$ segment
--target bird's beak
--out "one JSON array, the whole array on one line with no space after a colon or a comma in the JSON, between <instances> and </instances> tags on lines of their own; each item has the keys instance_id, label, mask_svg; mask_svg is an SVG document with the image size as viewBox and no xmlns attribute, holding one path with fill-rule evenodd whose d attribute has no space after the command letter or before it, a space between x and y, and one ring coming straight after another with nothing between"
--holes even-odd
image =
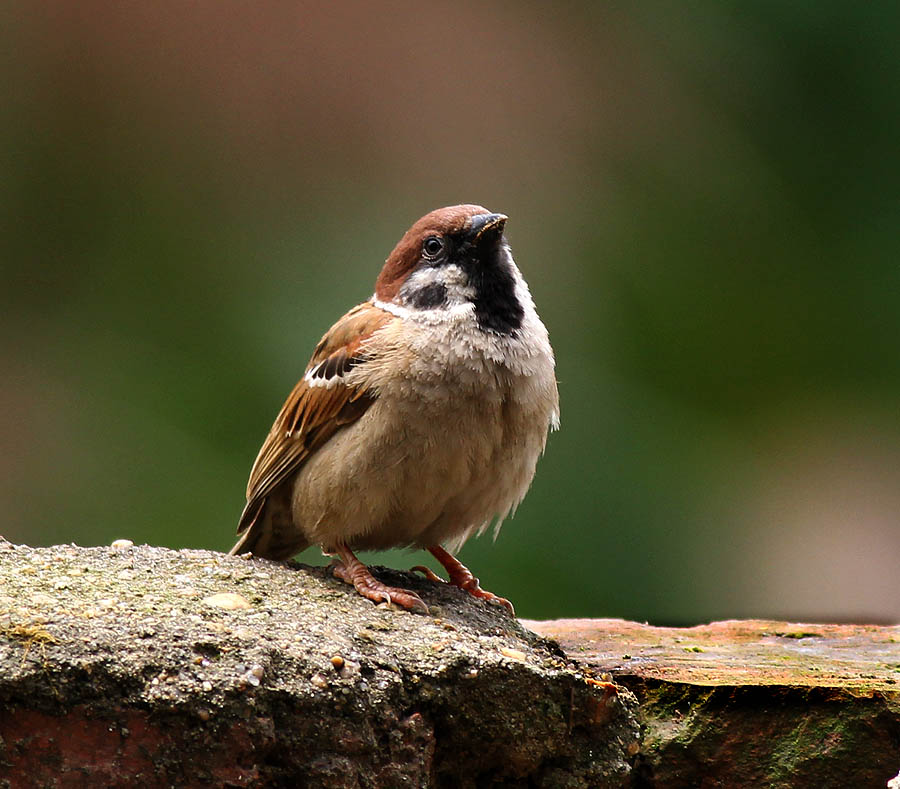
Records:
<instances>
[{"instance_id":1,"label":"bird's beak","mask_svg":"<svg viewBox=\"0 0 900 789\"><path fill-rule=\"evenodd\" d=\"M506 215L493 213L475 215L471 217L467 235L468 239L474 244L478 243L483 239L497 239L501 236L506 222L508 218Z\"/></svg>"}]
</instances>

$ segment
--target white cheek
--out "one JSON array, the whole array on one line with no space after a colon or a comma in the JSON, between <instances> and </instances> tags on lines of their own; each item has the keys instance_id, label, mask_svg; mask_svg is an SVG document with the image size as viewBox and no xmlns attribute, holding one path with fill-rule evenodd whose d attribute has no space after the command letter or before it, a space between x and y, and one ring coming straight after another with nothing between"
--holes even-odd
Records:
<instances>
[{"instance_id":1,"label":"white cheek","mask_svg":"<svg viewBox=\"0 0 900 789\"><path fill-rule=\"evenodd\" d=\"M475 290L469 283L466 274L459 266L453 264L443 266L422 268L410 274L400 292L400 300L405 302L404 294L411 294L433 285L443 285L446 291L446 302L449 307L457 306L471 302L475 296Z\"/></svg>"},{"instance_id":2,"label":"white cheek","mask_svg":"<svg viewBox=\"0 0 900 789\"><path fill-rule=\"evenodd\" d=\"M468 277L462 269L457 265L443 266L442 273L442 280L447 290L447 298L450 306L457 306L471 303L476 295L475 289L469 283Z\"/></svg>"}]
</instances>

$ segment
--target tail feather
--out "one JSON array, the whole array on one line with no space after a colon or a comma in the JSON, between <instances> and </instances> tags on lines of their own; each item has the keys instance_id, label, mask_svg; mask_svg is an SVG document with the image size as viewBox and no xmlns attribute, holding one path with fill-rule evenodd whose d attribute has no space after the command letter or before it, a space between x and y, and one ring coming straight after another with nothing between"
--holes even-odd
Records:
<instances>
[{"instance_id":1,"label":"tail feather","mask_svg":"<svg viewBox=\"0 0 900 789\"><path fill-rule=\"evenodd\" d=\"M240 517L238 529L239 538L228 554L233 555L251 553L256 556L276 560L285 560L309 546L302 533L294 526L289 505L281 507L282 501L276 496L275 500L266 499L249 503Z\"/></svg>"},{"instance_id":2,"label":"tail feather","mask_svg":"<svg viewBox=\"0 0 900 789\"><path fill-rule=\"evenodd\" d=\"M253 502L253 507L249 501L243 511L239 520L238 529L239 539L229 551L228 555L237 555L253 551L253 547L259 540L259 529L253 529L265 509L265 498L261 501Z\"/></svg>"}]
</instances>

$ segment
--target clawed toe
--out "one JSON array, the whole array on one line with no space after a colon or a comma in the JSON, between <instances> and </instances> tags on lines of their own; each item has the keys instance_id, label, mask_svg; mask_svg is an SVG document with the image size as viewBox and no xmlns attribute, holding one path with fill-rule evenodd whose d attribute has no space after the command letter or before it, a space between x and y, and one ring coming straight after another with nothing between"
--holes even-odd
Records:
<instances>
[{"instance_id":1,"label":"clawed toe","mask_svg":"<svg viewBox=\"0 0 900 789\"><path fill-rule=\"evenodd\" d=\"M396 604L405 609L419 613L428 614L428 606L412 591L385 585L373 577L366 566L355 557L347 548L343 551L337 551L341 558L334 561L332 565L332 573L339 579L353 586L360 595L376 603L386 602Z\"/></svg>"},{"instance_id":2,"label":"clawed toe","mask_svg":"<svg viewBox=\"0 0 900 789\"><path fill-rule=\"evenodd\" d=\"M446 583L446 581L435 573L429 568L423 565L418 565L410 568L410 572L420 572L425 576L427 580L438 583Z\"/></svg>"},{"instance_id":3,"label":"clawed toe","mask_svg":"<svg viewBox=\"0 0 900 789\"><path fill-rule=\"evenodd\" d=\"M470 592L470 594L493 603L499 604L505 608L513 618L516 616L513 604L507 599L493 594L493 593L478 589L480 593Z\"/></svg>"},{"instance_id":4,"label":"clawed toe","mask_svg":"<svg viewBox=\"0 0 900 789\"><path fill-rule=\"evenodd\" d=\"M511 615L515 618L515 611L513 605L508 599L501 597L481 588L477 578L472 579L460 585L462 589L478 599L482 599L488 602L499 604L506 608Z\"/></svg>"},{"instance_id":5,"label":"clawed toe","mask_svg":"<svg viewBox=\"0 0 900 789\"><path fill-rule=\"evenodd\" d=\"M353 586L360 595L376 603L385 602L394 603L410 611L427 614L429 609L419 596L409 590L388 586L375 579L367 567L353 553L346 545L341 544L336 546L333 552L337 555L332 566L333 574L341 580ZM481 588L478 579L460 562L438 545L427 548L448 571L450 584L456 586L474 597L503 606L515 618L515 611L510 601ZM425 566L419 565L410 569L421 573L429 580L436 583L449 583Z\"/></svg>"},{"instance_id":6,"label":"clawed toe","mask_svg":"<svg viewBox=\"0 0 900 789\"><path fill-rule=\"evenodd\" d=\"M449 583L458 587L474 597L488 601L498 603L507 609L510 614L515 617L514 607L510 601L481 588L478 580L461 562L439 546L432 546L428 549L448 571L449 577ZM422 571L430 580L442 582L441 578L423 566L418 566L411 569Z\"/></svg>"},{"instance_id":7,"label":"clawed toe","mask_svg":"<svg viewBox=\"0 0 900 789\"><path fill-rule=\"evenodd\" d=\"M439 547L431 547L427 549L447 568L450 578L446 581L424 565L412 566L411 571L422 573L428 580L438 583L447 583L456 586L474 597L502 605L515 618L514 607L510 601L481 588L478 579L463 565L451 555Z\"/></svg>"}]
</instances>

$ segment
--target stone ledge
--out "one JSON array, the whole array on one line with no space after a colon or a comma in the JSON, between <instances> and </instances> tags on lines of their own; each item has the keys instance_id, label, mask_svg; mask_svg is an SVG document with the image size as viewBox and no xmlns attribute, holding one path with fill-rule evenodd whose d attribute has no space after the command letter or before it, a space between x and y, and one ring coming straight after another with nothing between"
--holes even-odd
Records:
<instances>
[{"instance_id":1,"label":"stone ledge","mask_svg":"<svg viewBox=\"0 0 900 789\"><path fill-rule=\"evenodd\" d=\"M558 641L567 654L631 689L638 698L643 737L635 772L636 785L648 787L730 786L870 788L883 789L900 768L900 628L863 625L803 624L756 620L720 622L691 628L663 628L611 619L522 622L534 631Z\"/></svg>"},{"instance_id":2,"label":"stone ledge","mask_svg":"<svg viewBox=\"0 0 900 789\"><path fill-rule=\"evenodd\" d=\"M599 680L564 656L554 644L524 629L501 608L416 576L375 569L385 582L415 589L432 608L429 617L369 603L323 569L233 557L206 551L174 551L146 546L29 548L0 541L0 786L319 786L323 787L628 786L638 747L633 695Z\"/></svg>"},{"instance_id":3,"label":"stone ledge","mask_svg":"<svg viewBox=\"0 0 900 789\"><path fill-rule=\"evenodd\" d=\"M900 628L742 621L687 628L659 628L618 620L514 621L501 609L415 575L376 569L384 581L414 589L431 607L429 617L368 603L321 568L143 546L27 548L0 541L0 786L178 786L466 787L484 786L593 787L884 787L900 767Z\"/></svg>"}]
</instances>

